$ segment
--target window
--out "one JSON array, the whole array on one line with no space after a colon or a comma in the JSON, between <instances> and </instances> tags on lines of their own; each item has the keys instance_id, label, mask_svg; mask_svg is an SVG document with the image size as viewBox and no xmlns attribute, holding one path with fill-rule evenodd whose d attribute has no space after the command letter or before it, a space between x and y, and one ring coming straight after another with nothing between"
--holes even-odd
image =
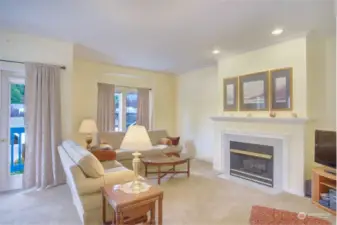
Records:
<instances>
[{"instance_id":1,"label":"window","mask_svg":"<svg viewBox=\"0 0 337 225\"><path fill-rule=\"evenodd\" d=\"M122 93L118 92L115 92L115 96L114 94L115 100L115 131L119 131L119 129L121 121L120 116L122 115L121 111L122 103L121 105L122 97Z\"/></svg>"},{"instance_id":2,"label":"window","mask_svg":"<svg viewBox=\"0 0 337 225\"><path fill-rule=\"evenodd\" d=\"M137 113L138 97L137 89L133 88L129 88L116 86L115 95L115 131L126 131L129 126L136 124L137 117Z\"/></svg>"},{"instance_id":3,"label":"window","mask_svg":"<svg viewBox=\"0 0 337 225\"><path fill-rule=\"evenodd\" d=\"M126 95L126 129L131 125L132 125L136 124L137 116L137 102L138 96L136 91L134 92L128 92Z\"/></svg>"}]
</instances>

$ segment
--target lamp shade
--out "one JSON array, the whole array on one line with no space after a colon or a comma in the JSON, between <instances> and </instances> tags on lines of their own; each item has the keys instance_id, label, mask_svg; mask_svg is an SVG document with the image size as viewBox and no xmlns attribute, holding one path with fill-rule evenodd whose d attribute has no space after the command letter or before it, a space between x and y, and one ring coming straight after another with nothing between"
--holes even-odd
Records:
<instances>
[{"instance_id":1,"label":"lamp shade","mask_svg":"<svg viewBox=\"0 0 337 225\"><path fill-rule=\"evenodd\" d=\"M129 127L127 131L121 144L120 148L126 150L139 151L143 151L148 150L152 148L152 144L149 137L148 133L145 127L143 126L138 125L129 126Z\"/></svg>"},{"instance_id":2,"label":"lamp shade","mask_svg":"<svg viewBox=\"0 0 337 225\"><path fill-rule=\"evenodd\" d=\"M98 132L97 125L96 127L96 122L92 119L84 119L81 123L80 127L79 128L79 133L91 134L96 133Z\"/></svg>"}]
</instances>

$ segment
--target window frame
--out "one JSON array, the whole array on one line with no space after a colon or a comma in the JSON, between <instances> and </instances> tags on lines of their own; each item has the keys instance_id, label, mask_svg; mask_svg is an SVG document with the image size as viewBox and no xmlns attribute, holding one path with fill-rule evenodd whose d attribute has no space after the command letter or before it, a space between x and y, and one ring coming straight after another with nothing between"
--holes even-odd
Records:
<instances>
[{"instance_id":1,"label":"window frame","mask_svg":"<svg viewBox=\"0 0 337 225\"><path fill-rule=\"evenodd\" d=\"M116 85L115 90L115 97L117 93L120 97L119 96L120 101L119 106L119 113L118 126L117 128L115 124L115 131L118 132L125 132L127 129L127 105L126 107L127 99L127 95L130 93L134 92L138 94L138 92L136 86L135 88L129 87L125 87ZM150 125L149 129L153 128L153 99L152 90L150 90L150 95L149 102L150 100L149 109L149 117ZM137 114L138 112L138 105L137 107ZM138 95L137 96L137 101L138 99Z\"/></svg>"}]
</instances>

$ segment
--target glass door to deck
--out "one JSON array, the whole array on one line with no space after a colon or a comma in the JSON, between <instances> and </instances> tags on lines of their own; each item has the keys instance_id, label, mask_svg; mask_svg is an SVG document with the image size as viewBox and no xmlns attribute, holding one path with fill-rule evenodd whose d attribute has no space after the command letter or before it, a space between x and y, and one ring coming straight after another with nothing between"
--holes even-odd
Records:
<instances>
[{"instance_id":1,"label":"glass door to deck","mask_svg":"<svg viewBox=\"0 0 337 225\"><path fill-rule=\"evenodd\" d=\"M0 70L0 86L1 90L0 103L0 191L4 191L22 188L22 176L24 169L25 143L24 113L24 98L25 88L23 75L13 72Z\"/></svg>"}]
</instances>

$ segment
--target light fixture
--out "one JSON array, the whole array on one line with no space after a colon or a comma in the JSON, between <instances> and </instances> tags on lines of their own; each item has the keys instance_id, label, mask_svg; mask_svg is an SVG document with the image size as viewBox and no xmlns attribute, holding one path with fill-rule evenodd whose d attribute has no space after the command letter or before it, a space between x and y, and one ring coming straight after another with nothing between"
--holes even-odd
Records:
<instances>
[{"instance_id":1,"label":"light fixture","mask_svg":"<svg viewBox=\"0 0 337 225\"><path fill-rule=\"evenodd\" d=\"M283 33L283 29L279 28L276 29L275 28L272 32L272 35L277 36Z\"/></svg>"},{"instance_id":2,"label":"light fixture","mask_svg":"<svg viewBox=\"0 0 337 225\"><path fill-rule=\"evenodd\" d=\"M220 53L220 50L219 49L215 49L211 52L215 55L216 55Z\"/></svg>"}]
</instances>

